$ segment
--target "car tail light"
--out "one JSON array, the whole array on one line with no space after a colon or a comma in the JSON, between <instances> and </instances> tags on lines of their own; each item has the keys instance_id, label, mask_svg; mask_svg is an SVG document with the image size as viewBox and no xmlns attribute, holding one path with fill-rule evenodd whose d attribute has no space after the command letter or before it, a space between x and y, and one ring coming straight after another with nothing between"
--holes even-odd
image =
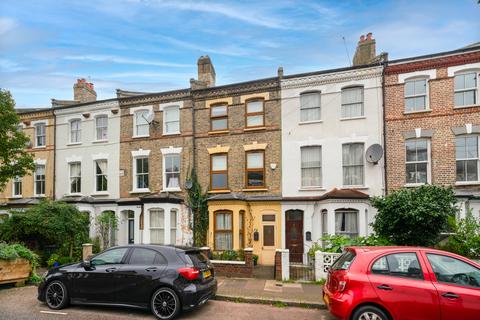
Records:
<instances>
[{"instance_id":1,"label":"car tail light","mask_svg":"<svg viewBox=\"0 0 480 320\"><path fill-rule=\"evenodd\" d=\"M332 274L330 278L330 287L333 293L334 292L343 292L346 288L348 283L348 279L346 274L343 272L335 272L335 274Z\"/></svg>"},{"instance_id":2,"label":"car tail light","mask_svg":"<svg viewBox=\"0 0 480 320\"><path fill-rule=\"evenodd\" d=\"M194 280L198 278L200 274L200 273L199 269L191 267L186 267L188 268L182 268L178 269L179 274L183 277L188 280Z\"/></svg>"},{"instance_id":3,"label":"car tail light","mask_svg":"<svg viewBox=\"0 0 480 320\"><path fill-rule=\"evenodd\" d=\"M347 278L345 277L344 279L339 281L338 284L338 290L339 292L343 292L345 289L347 285Z\"/></svg>"}]
</instances>

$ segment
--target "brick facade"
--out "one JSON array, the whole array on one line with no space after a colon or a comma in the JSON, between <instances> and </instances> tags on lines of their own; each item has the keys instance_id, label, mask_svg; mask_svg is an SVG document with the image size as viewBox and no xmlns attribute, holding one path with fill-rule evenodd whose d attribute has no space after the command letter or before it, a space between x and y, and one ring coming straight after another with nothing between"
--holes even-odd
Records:
<instances>
[{"instance_id":1,"label":"brick facade","mask_svg":"<svg viewBox=\"0 0 480 320\"><path fill-rule=\"evenodd\" d=\"M474 125L480 125L480 105L477 98L477 105L467 107L454 107L454 78L452 72L448 73L448 68L459 67L454 70L470 70L472 66L480 62L480 52L478 48L469 52L461 52L442 55L438 54L424 59L415 58L389 62L385 70L385 115L386 133L387 187L389 191L404 187L406 183L405 148L406 137L421 137L423 132L428 132L427 136L430 142L431 157L430 166L430 183L446 186L456 184L456 149L455 140L456 136L452 129L456 127L465 127L469 124ZM405 90L404 77L428 77L427 86L427 110L409 113L405 112ZM478 191L479 184L473 183L465 186L456 185L457 191Z\"/></svg>"}]
</instances>

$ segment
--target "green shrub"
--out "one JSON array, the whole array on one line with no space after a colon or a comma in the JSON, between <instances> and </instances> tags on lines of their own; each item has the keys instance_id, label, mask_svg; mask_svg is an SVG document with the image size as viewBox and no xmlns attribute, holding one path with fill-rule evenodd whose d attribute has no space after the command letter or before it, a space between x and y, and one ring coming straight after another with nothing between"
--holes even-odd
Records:
<instances>
[{"instance_id":1,"label":"green shrub","mask_svg":"<svg viewBox=\"0 0 480 320\"><path fill-rule=\"evenodd\" d=\"M437 246L439 247L437 248L448 251L470 258L476 259L480 258L480 220L473 217L470 211L465 218L458 221L458 223L453 223L453 234L448 237L446 243Z\"/></svg>"},{"instance_id":2,"label":"green shrub","mask_svg":"<svg viewBox=\"0 0 480 320\"><path fill-rule=\"evenodd\" d=\"M239 261L240 253L234 250L226 250L222 252L213 253L213 255L212 255L214 260L236 261Z\"/></svg>"},{"instance_id":3,"label":"green shrub","mask_svg":"<svg viewBox=\"0 0 480 320\"><path fill-rule=\"evenodd\" d=\"M0 260L14 260L18 258L23 258L29 261L32 267L33 273L35 273L35 270L38 265L38 259L39 261L38 255L33 252L24 246L20 244L7 244L1 241L0 246Z\"/></svg>"},{"instance_id":4,"label":"green shrub","mask_svg":"<svg viewBox=\"0 0 480 320\"><path fill-rule=\"evenodd\" d=\"M361 237L351 238L344 235L326 235L320 239L321 242L315 242L310 249L308 253L309 257L314 257L316 251L320 251L334 253L341 253L344 247L353 246L381 246L392 245L389 241L376 235L371 235L367 237ZM323 241L323 247L321 243Z\"/></svg>"}]
</instances>

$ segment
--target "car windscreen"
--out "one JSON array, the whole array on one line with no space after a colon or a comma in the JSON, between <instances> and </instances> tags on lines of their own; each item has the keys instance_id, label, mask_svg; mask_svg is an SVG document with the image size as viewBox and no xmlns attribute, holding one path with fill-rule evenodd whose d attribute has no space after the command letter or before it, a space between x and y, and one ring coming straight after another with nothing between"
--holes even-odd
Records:
<instances>
[{"instance_id":1,"label":"car windscreen","mask_svg":"<svg viewBox=\"0 0 480 320\"><path fill-rule=\"evenodd\" d=\"M356 255L354 251L347 251L341 255L334 263L331 267L332 270L346 270L349 268L353 261Z\"/></svg>"}]
</instances>

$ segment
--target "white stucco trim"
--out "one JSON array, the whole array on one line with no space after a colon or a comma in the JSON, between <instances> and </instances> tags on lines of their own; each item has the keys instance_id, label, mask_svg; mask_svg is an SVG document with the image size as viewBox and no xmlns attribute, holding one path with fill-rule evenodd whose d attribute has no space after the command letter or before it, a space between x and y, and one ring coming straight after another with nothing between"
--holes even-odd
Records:
<instances>
[{"instance_id":1,"label":"white stucco trim","mask_svg":"<svg viewBox=\"0 0 480 320\"><path fill-rule=\"evenodd\" d=\"M175 101L171 102L165 103L160 103L159 106L159 111L163 112L165 108L169 107L173 107L177 106L181 109L184 108L184 102L182 101Z\"/></svg>"},{"instance_id":2,"label":"white stucco trim","mask_svg":"<svg viewBox=\"0 0 480 320\"><path fill-rule=\"evenodd\" d=\"M160 149L162 153L162 188L161 192L166 192L168 191L177 192L181 191L180 184L180 180L179 183L179 187L172 188L168 188L166 185L166 181L167 181L166 177L166 173L165 171L166 167L165 160L165 156L170 155L174 155L174 154L178 155L182 152L182 147L179 147L175 148L171 146L168 148L164 148ZM179 170L181 175L181 157L180 160L180 166Z\"/></svg>"},{"instance_id":3,"label":"white stucco trim","mask_svg":"<svg viewBox=\"0 0 480 320\"><path fill-rule=\"evenodd\" d=\"M366 146L368 139L368 137L366 136L356 136L358 137L353 136L351 137L346 137L340 138L338 139L341 144L354 143L364 143L365 145L365 151L368 146Z\"/></svg>"},{"instance_id":4,"label":"white stucco trim","mask_svg":"<svg viewBox=\"0 0 480 320\"><path fill-rule=\"evenodd\" d=\"M73 155L64 159L68 163L76 162L80 162L82 161L82 157L80 156Z\"/></svg>"},{"instance_id":5,"label":"white stucco trim","mask_svg":"<svg viewBox=\"0 0 480 320\"><path fill-rule=\"evenodd\" d=\"M151 243L150 226L150 217L151 211L156 209L164 211L164 244L170 244L171 234L171 218L170 218L172 210L176 210L176 232L175 245L179 242L179 238L183 237L182 232L182 226L180 222L182 219L183 209L181 204L173 203L145 203L144 206L144 243L149 244Z\"/></svg>"},{"instance_id":6,"label":"white stucco trim","mask_svg":"<svg viewBox=\"0 0 480 320\"><path fill-rule=\"evenodd\" d=\"M70 123L74 120L86 121L81 115L82 114L77 114L67 117L64 118L64 123L70 125Z\"/></svg>"},{"instance_id":7,"label":"white stucco trim","mask_svg":"<svg viewBox=\"0 0 480 320\"><path fill-rule=\"evenodd\" d=\"M150 150L146 150L140 149L139 150L131 151L132 157L136 158L137 157L148 157L150 153Z\"/></svg>"},{"instance_id":8,"label":"white stucco trim","mask_svg":"<svg viewBox=\"0 0 480 320\"><path fill-rule=\"evenodd\" d=\"M49 123L48 119L41 119L43 120L39 120L31 121L31 122L30 126L33 127L38 124L42 124L43 122L47 127Z\"/></svg>"},{"instance_id":9,"label":"white stucco trim","mask_svg":"<svg viewBox=\"0 0 480 320\"><path fill-rule=\"evenodd\" d=\"M46 165L47 160L45 159L41 159L39 158L34 160L34 164L39 165Z\"/></svg>"},{"instance_id":10,"label":"white stucco trim","mask_svg":"<svg viewBox=\"0 0 480 320\"><path fill-rule=\"evenodd\" d=\"M453 77L457 72L470 71L480 71L480 62L476 63L466 64L462 65L449 67L448 66L447 73L449 77Z\"/></svg>"},{"instance_id":11,"label":"white stucco trim","mask_svg":"<svg viewBox=\"0 0 480 320\"><path fill-rule=\"evenodd\" d=\"M101 110L103 111L93 112L91 113L91 117L89 117L93 120L96 120L94 119L100 116L106 116L110 118L112 115L110 111L108 110Z\"/></svg>"},{"instance_id":12,"label":"white stucco trim","mask_svg":"<svg viewBox=\"0 0 480 320\"><path fill-rule=\"evenodd\" d=\"M147 105L145 106L133 107L129 109L129 111L131 115L135 114L135 112L143 110L146 110L150 112L148 113L152 113L153 111L153 106L151 105Z\"/></svg>"},{"instance_id":13,"label":"white stucco trim","mask_svg":"<svg viewBox=\"0 0 480 320\"><path fill-rule=\"evenodd\" d=\"M424 77L426 77L430 79L436 79L437 75L436 69L429 69L431 70L413 71L415 72L403 73L398 75L398 82L400 83L404 83L407 79L419 77L419 78Z\"/></svg>"},{"instance_id":14,"label":"white stucco trim","mask_svg":"<svg viewBox=\"0 0 480 320\"><path fill-rule=\"evenodd\" d=\"M100 153L96 154L92 154L92 160L108 160L109 154L103 153Z\"/></svg>"},{"instance_id":15,"label":"white stucco trim","mask_svg":"<svg viewBox=\"0 0 480 320\"><path fill-rule=\"evenodd\" d=\"M167 148L161 148L160 150L163 155L170 154L178 154L182 152L182 147L176 147L170 146Z\"/></svg>"}]
</instances>

